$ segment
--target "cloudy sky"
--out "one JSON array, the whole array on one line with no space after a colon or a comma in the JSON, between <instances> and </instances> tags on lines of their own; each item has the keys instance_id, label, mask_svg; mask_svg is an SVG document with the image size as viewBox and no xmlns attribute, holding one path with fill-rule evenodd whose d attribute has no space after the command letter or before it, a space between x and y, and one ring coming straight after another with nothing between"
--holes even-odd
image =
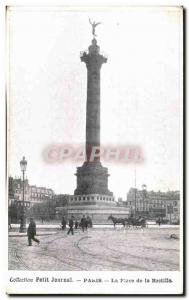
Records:
<instances>
[{"instance_id":1,"label":"cloudy sky","mask_svg":"<svg viewBox=\"0 0 189 300\"><path fill-rule=\"evenodd\" d=\"M109 144L118 145L136 145L141 147L144 157L144 162L139 164L118 164L111 162L102 162L109 169L109 188L116 197L125 197L130 187L134 185L134 174L136 168L136 184L139 189L144 182L148 189L167 191L180 189L180 177L181 169L180 160L182 153L181 133L182 127L182 11L178 8L116 8L108 9L90 8L37 7L27 8L19 7L9 9L7 18L9 57L9 79L7 88L9 105L8 113L9 137L9 174L13 176L21 176L19 162L24 154L28 162L27 176L31 184L53 188L56 193L67 193L72 194L76 186L76 179L74 175L77 166L83 164L74 161L52 164L46 163L43 154L45 148L52 144L81 144L85 142L85 124L86 102L87 74L85 64L80 62L80 51L87 49L91 42L92 36L88 19L103 22L97 28L97 39L102 51L108 54L108 62L101 67L101 141L103 145Z\"/></svg>"}]
</instances>

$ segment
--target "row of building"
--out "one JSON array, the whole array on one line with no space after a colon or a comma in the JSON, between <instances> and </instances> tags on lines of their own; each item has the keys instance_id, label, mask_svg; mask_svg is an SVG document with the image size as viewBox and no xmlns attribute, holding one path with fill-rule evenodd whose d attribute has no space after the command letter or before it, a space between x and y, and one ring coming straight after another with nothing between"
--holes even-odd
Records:
<instances>
[{"instance_id":1,"label":"row of building","mask_svg":"<svg viewBox=\"0 0 189 300\"><path fill-rule=\"evenodd\" d=\"M115 202L115 205L121 209L121 207L127 207L130 214L137 215L142 215L152 219L155 218L160 217L169 221L170 222L179 222L180 218L180 192L178 191L157 192L144 190L145 189L140 190L135 188L131 188L127 194L127 198L125 201L121 198L118 198L118 201ZM25 206L28 210L31 209L34 213L36 208L36 212L39 208L39 204L45 204L51 211L53 206L55 210L55 214L57 218L61 218L61 214L66 214L66 208L67 204L73 202L78 205L84 204L88 199L80 199L70 195L65 194L57 195L55 193L52 189L43 187L39 187L35 185L30 185L26 178L24 188L25 201L24 202ZM15 207L20 208L23 204L23 182L21 178L17 178L9 177L9 207ZM109 199L104 199L105 202L109 201Z\"/></svg>"},{"instance_id":2,"label":"row of building","mask_svg":"<svg viewBox=\"0 0 189 300\"><path fill-rule=\"evenodd\" d=\"M25 180L24 189L24 198L25 202L31 206L38 203L43 203L50 200L54 200L55 196L55 194L53 190L49 188L41 187L39 187L35 185L29 185L29 183L27 179ZM23 182L21 178L17 178L9 177L9 206L14 203L17 202L22 202L23 198Z\"/></svg>"},{"instance_id":3,"label":"row of building","mask_svg":"<svg viewBox=\"0 0 189 300\"><path fill-rule=\"evenodd\" d=\"M128 207L130 208L130 212L134 214L140 215L144 215L151 218L155 217L159 217L164 218L170 221L171 222L179 222L180 218L180 191L170 191L164 192L158 191L158 192L143 190L139 190L135 188L131 188L128 193L127 196L127 200L126 202Z\"/></svg>"}]
</instances>

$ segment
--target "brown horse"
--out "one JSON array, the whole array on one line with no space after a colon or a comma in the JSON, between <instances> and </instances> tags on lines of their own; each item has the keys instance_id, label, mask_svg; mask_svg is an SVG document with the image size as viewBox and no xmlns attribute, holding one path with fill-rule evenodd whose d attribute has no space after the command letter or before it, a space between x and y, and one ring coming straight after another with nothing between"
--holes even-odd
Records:
<instances>
[{"instance_id":1,"label":"brown horse","mask_svg":"<svg viewBox=\"0 0 189 300\"><path fill-rule=\"evenodd\" d=\"M125 226L127 222L126 220L128 219L118 218L116 218L111 215L108 217L108 220L111 220L113 222L114 226L114 229L116 224L122 224L125 228Z\"/></svg>"}]
</instances>

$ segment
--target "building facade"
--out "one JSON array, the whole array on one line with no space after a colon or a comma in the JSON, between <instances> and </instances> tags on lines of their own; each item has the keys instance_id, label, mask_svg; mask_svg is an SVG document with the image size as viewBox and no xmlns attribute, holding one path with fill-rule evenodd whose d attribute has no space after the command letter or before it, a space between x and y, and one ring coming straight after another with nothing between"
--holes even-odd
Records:
<instances>
[{"instance_id":1,"label":"building facade","mask_svg":"<svg viewBox=\"0 0 189 300\"><path fill-rule=\"evenodd\" d=\"M159 192L139 190L135 188L131 188L128 193L127 196L127 206L129 207L130 211L132 214L141 215L146 215L146 216L154 218L161 217L168 220L170 223L179 222L180 218L180 192L178 191L171 191L165 192L157 191Z\"/></svg>"},{"instance_id":2,"label":"building facade","mask_svg":"<svg viewBox=\"0 0 189 300\"><path fill-rule=\"evenodd\" d=\"M32 205L36 204L37 203L42 203L50 201L54 201L55 199L55 194L53 190L49 188L41 187L39 187L35 185L29 185L27 189L28 197L31 204Z\"/></svg>"},{"instance_id":3,"label":"building facade","mask_svg":"<svg viewBox=\"0 0 189 300\"><path fill-rule=\"evenodd\" d=\"M34 206L32 205L42 203L49 201L54 201L55 195L54 191L52 189L43 187L39 187L35 185L29 185L29 183L27 179L25 180L24 189L24 199L25 201L30 203L30 206ZM13 202L18 201L22 201L23 199L23 182L21 178L17 178L9 177L9 207Z\"/></svg>"}]
</instances>

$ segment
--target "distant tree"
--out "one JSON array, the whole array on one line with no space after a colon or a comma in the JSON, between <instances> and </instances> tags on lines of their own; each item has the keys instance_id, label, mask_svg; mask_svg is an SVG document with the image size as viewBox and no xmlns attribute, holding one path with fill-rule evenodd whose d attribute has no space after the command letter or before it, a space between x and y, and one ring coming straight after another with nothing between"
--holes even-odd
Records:
<instances>
[{"instance_id":1,"label":"distant tree","mask_svg":"<svg viewBox=\"0 0 189 300\"><path fill-rule=\"evenodd\" d=\"M56 203L55 203L52 201L47 201L43 203L37 203L32 206L29 210L28 212L28 216L33 217L37 219L39 219L43 218L43 220L55 219L55 213Z\"/></svg>"},{"instance_id":2,"label":"distant tree","mask_svg":"<svg viewBox=\"0 0 189 300\"><path fill-rule=\"evenodd\" d=\"M18 209L16 205L11 205L10 207L9 205L8 212L8 216L11 223L17 223L18 221L19 216L18 215Z\"/></svg>"}]
</instances>

